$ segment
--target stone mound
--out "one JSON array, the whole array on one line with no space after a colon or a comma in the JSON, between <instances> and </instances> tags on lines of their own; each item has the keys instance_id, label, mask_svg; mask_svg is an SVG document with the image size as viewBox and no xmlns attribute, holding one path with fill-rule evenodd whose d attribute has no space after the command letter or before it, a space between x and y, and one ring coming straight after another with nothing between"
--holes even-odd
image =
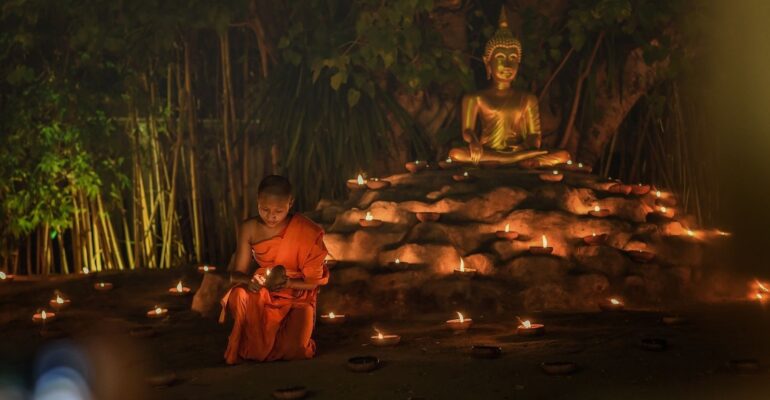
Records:
<instances>
[{"instance_id":1,"label":"stone mound","mask_svg":"<svg viewBox=\"0 0 770 400\"><path fill-rule=\"evenodd\" d=\"M308 216L326 228L325 242L330 254L331 282L321 290L320 312L336 311L351 314L392 314L457 309L496 312L506 310L594 310L598 302L610 296L621 296L629 306L648 307L688 298L699 276L703 245L719 236L717 231L695 230L688 217L678 215L673 195L604 179L591 174L564 171L562 182L546 182L539 177L549 171L502 168L486 169L470 168L450 170L430 169L383 178L391 186L377 190L354 188L345 202L322 201ZM543 234L552 250L550 255L533 255L530 246L542 246ZM604 245L587 245L584 237L607 234ZM519 234L515 239L500 238L497 232L506 228ZM466 269L476 269L476 274L456 273L461 261ZM455 178L467 170L467 180L456 182ZM374 221L365 221L368 213Z\"/></svg>"}]
</instances>

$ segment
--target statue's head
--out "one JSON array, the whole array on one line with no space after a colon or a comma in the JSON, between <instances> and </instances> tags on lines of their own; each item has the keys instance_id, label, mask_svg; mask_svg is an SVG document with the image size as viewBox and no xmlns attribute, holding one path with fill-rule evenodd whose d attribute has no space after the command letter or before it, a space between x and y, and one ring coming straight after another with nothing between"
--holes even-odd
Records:
<instances>
[{"instance_id":1,"label":"statue's head","mask_svg":"<svg viewBox=\"0 0 770 400\"><path fill-rule=\"evenodd\" d=\"M496 82L510 82L514 80L516 76L521 58L522 51L520 42L509 30L504 8L501 11L498 29L493 36L486 44L483 58L488 78L492 78Z\"/></svg>"}]
</instances>

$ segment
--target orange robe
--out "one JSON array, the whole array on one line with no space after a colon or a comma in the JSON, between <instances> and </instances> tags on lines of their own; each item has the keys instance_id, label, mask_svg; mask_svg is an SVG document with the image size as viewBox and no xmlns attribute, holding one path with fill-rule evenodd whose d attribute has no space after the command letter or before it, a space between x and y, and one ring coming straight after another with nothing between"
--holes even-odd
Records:
<instances>
[{"instance_id":1,"label":"orange robe","mask_svg":"<svg viewBox=\"0 0 770 400\"><path fill-rule=\"evenodd\" d=\"M291 360L313 358L316 348L311 336L314 324L318 288L311 290L301 290L285 288L274 292L262 288L257 292L251 292L241 285L228 290L222 300L223 310L219 320L223 323L225 311L229 310L235 320L224 356L227 364L233 364L245 359L260 361ZM320 286L328 282L329 272L323 263L327 252L323 242L323 229L302 215L294 214L285 228L278 236L252 244L252 253L259 266L255 274L265 275L265 270L281 264L285 267L287 278L300 279Z\"/></svg>"}]
</instances>

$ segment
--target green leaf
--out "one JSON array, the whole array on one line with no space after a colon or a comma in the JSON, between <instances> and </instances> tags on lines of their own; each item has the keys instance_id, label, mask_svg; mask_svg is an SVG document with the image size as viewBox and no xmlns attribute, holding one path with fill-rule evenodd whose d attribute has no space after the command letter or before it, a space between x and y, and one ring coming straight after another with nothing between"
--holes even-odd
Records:
<instances>
[{"instance_id":1,"label":"green leaf","mask_svg":"<svg viewBox=\"0 0 770 400\"><path fill-rule=\"evenodd\" d=\"M359 91L354 88L350 88L347 93L347 101L350 108L354 107L359 101L361 94Z\"/></svg>"},{"instance_id":2,"label":"green leaf","mask_svg":"<svg viewBox=\"0 0 770 400\"><path fill-rule=\"evenodd\" d=\"M342 84L346 82L347 80L347 72L342 70L340 70L331 77L330 82L331 87L336 91L338 91Z\"/></svg>"}]
</instances>

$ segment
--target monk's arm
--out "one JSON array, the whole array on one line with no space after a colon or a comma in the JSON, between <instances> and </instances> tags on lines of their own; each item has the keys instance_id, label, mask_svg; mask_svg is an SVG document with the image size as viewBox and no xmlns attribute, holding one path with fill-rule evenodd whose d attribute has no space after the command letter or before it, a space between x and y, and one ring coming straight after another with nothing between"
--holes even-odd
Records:
<instances>
[{"instance_id":1,"label":"monk's arm","mask_svg":"<svg viewBox=\"0 0 770 400\"><path fill-rule=\"evenodd\" d=\"M241 226L239 230L236 251L234 268L230 275L230 282L234 284L252 284L252 277L248 272L248 268L251 255L250 238L255 234L254 230L256 228L252 221L246 221Z\"/></svg>"},{"instance_id":2,"label":"monk's arm","mask_svg":"<svg viewBox=\"0 0 770 400\"><path fill-rule=\"evenodd\" d=\"M285 287L293 289L302 290L311 290L315 289L318 285L313 283L308 283L301 279L288 279Z\"/></svg>"}]
</instances>

